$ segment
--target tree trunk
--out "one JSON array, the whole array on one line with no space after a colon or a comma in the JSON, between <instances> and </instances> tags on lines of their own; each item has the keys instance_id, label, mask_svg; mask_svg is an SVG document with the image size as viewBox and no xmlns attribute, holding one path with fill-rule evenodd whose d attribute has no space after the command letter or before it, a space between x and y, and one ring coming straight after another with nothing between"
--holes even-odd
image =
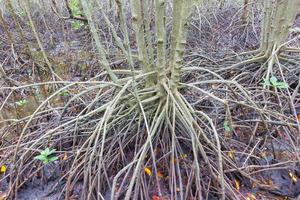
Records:
<instances>
[{"instance_id":1,"label":"tree trunk","mask_svg":"<svg viewBox=\"0 0 300 200\"><path fill-rule=\"evenodd\" d=\"M262 30L261 39L260 49L262 53L268 57L272 54L273 49L277 50L277 49L282 47L289 34L289 30L292 26L299 9L300 5L300 0L266 0L264 3L264 14Z\"/></svg>"}]
</instances>

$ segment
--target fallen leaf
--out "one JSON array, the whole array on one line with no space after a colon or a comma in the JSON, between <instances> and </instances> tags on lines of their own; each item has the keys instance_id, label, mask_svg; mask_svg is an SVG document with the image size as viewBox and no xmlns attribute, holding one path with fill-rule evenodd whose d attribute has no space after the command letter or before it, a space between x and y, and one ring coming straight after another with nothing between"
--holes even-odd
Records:
<instances>
[{"instance_id":1,"label":"fallen leaf","mask_svg":"<svg viewBox=\"0 0 300 200\"><path fill-rule=\"evenodd\" d=\"M254 196L252 193L247 193L247 195L246 200L256 200L255 194Z\"/></svg>"},{"instance_id":2,"label":"fallen leaf","mask_svg":"<svg viewBox=\"0 0 300 200\"><path fill-rule=\"evenodd\" d=\"M162 173L159 171L158 170L157 175L159 178L163 178L164 177Z\"/></svg>"},{"instance_id":3,"label":"fallen leaf","mask_svg":"<svg viewBox=\"0 0 300 200\"><path fill-rule=\"evenodd\" d=\"M184 154L180 157L183 159L187 158L189 156L186 154Z\"/></svg>"},{"instance_id":4,"label":"fallen leaf","mask_svg":"<svg viewBox=\"0 0 300 200\"><path fill-rule=\"evenodd\" d=\"M150 168L146 167L144 167L144 172L149 176L153 175L152 174L152 172Z\"/></svg>"},{"instance_id":5,"label":"fallen leaf","mask_svg":"<svg viewBox=\"0 0 300 200\"><path fill-rule=\"evenodd\" d=\"M293 182L297 182L297 178L296 175L295 175L291 172L289 172L289 175Z\"/></svg>"},{"instance_id":6,"label":"fallen leaf","mask_svg":"<svg viewBox=\"0 0 300 200\"><path fill-rule=\"evenodd\" d=\"M177 159L174 158L173 161L174 165L175 164L177 163Z\"/></svg>"},{"instance_id":7,"label":"fallen leaf","mask_svg":"<svg viewBox=\"0 0 300 200\"><path fill-rule=\"evenodd\" d=\"M267 153L268 152L264 151L260 153L260 156L263 158L267 158Z\"/></svg>"},{"instance_id":8,"label":"fallen leaf","mask_svg":"<svg viewBox=\"0 0 300 200\"><path fill-rule=\"evenodd\" d=\"M297 114L297 119L299 123L300 121L300 113L298 116Z\"/></svg>"},{"instance_id":9,"label":"fallen leaf","mask_svg":"<svg viewBox=\"0 0 300 200\"><path fill-rule=\"evenodd\" d=\"M266 184L267 182L267 185L273 185L273 181L271 180L267 180Z\"/></svg>"},{"instance_id":10,"label":"fallen leaf","mask_svg":"<svg viewBox=\"0 0 300 200\"><path fill-rule=\"evenodd\" d=\"M235 150L232 150L228 152L228 155L230 159L234 160L234 154Z\"/></svg>"},{"instance_id":11,"label":"fallen leaf","mask_svg":"<svg viewBox=\"0 0 300 200\"><path fill-rule=\"evenodd\" d=\"M0 200L6 200L8 196L6 192L1 192L0 190Z\"/></svg>"},{"instance_id":12,"label":"fallen leaf","mask_svg":"<svg viewBox=\"0 0 300 200\"><path fill-rule=\"evenodd\" d=\"M152 200L160 200L160 199L157 195L153 195L152 198Z\"/></svg>"},{"instance_id":13,"label":"fallen leaf","mask_svg":"<svg viewBox=\"0 0 300 200\"><path fill-rule=\"evenodd\" d=\"M235 179L234 182L235 187L239 192L240 188L240 181Z\"/></svg>"},{"instance_id":14,"label":"fallen leaf","mask_svg":"<svg viewBox=\"0 0 300 200\"><path fill-rule=\"evenodd\" d=\"M0 169L1 174L2 173L5 173L7 168L6 167L5 165L2 165Z\"/></svg>"},{"instance_id":15,"label":"fallen leaf","mask_svg":"<svg viewBox=\"0 0 300 200\"><path fill-rule=\"evenodd\" d=\"M68 159L67 153L65 153L63 159L64 161Z\"/></svg>"}]
</instances>

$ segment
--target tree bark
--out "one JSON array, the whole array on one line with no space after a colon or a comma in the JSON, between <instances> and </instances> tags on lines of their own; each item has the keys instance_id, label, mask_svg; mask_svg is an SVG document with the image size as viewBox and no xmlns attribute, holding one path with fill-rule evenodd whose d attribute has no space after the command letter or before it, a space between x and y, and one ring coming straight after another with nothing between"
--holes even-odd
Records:
<instances>
[{"instance_id":1,"label":"tree bark","mask_svg":"<svg viewBox=\"0 0 300 200\"><path fill-rule=\"evenodd\" d=\"M261 35L261 40L260 49L268 58L272 53L272 49L273 51L275 45L275 49L279 48L283 45L289 34L289 30L292 26L298 12L300 5L300 0L266 0L264 3L264 14L262 30Z\"/></svg>"}]
</instances>

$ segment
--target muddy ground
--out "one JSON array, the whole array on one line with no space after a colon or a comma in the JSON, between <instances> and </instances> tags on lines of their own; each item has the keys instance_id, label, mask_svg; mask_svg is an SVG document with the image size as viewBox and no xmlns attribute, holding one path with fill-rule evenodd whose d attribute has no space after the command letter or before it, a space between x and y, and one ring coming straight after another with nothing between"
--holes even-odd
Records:
<instances>
[{"instance_id":1,"label":"muddy ground","mask_svg":"<svg viewBox=\"0 0 300 200\"><path fill-rule=\"evenodd\" d=\"M247 179L236 174L232 173L232 183L239 192L249 199L272 199L295 199L300 193L300 166L296 161L296 154L300 152L298 146L296 148L299 152L295 152L290 143L286 129L279 125L274 125L272 130L264 130L259 123L260 130L252 137L253 126L235 128L233 141L229 153L241 168L250 159L238 153L244 152L241 146L250 151L259 145L255 152L262 157L253 161L251 167L247 166L243 170L265 183L265 187L258 187ZM259 45L261 19L259 14L260 10L253 9L250 22L243 27L237 13L240 9L239 5L233 3L227 5L221 10L208 7L202 11L203 15L191 22L189 29L186 62L196 62L192 59L197 60L199 66L204 64L209 66L222 65L231 54L256 49ZM35 21L40 24L38 29L48 57L53 65L57 66L56 71L64 80L73 81L83 81L91 79L101 72L97 65L97 60L95 56L95 51L91 42L91 36L86 25L76 29L72 28L70 21L63 21L56 19L47 21L49 30L42 21L48 19L52 17L44 14L44 18L40 18L37 11ZM25 28L26 37L36 58L30 60L19 37L13 53L6 39L1 42L1 51L0 60L11 82L1 79L0 86L29 84L35 82L52 81L47 71L40 50L37 46L30 30ZM17 199L22 200L44 199L53 200L61 198L61 178L65 171L60 164L64 155L62 151L57 162L47 165L18 190ZM55 88L41 86L31 90L27 90L14 94L13 99L5 100L7 93L1 95L2 106L0 119L4 120L16 118L20 119L29 115L37 108L41 101L47 97ZM11 143L18 134L19 128L8 130L10 122L0 124L1 130L5 130L5 134L1 138L1 144L4 146ZM197 106L205 111L217 121L220 131L223 125L214 114L219 105L213 105L208 101L203 101ZM126 68L126 64L118 58L119 52L107 43L110 57L111 65ZM286 77L290 85L296 89L300 68L298 64L293 71L288 71ZM249 86L249 91L257 82L258 76L253 72L245 72L244 85ZM51 106L56 107L63 107L70 98L67 94L61 94L58 98L54 99ZM8 169L6 173L1 174L0 190L4 193L9 187ZM55 124L60 116L59 114L40 120L41 125L39 131L43 132L43 124ZM254 115L249 111L236 108L234 118L246 124L247 118L243 122L242 114ZM79 181L72 191L74 199L78 199L82 189L82 183ZM300 115L300 95L296 93L294 104L296 110ZM194 74L182 78L189 80L202 79L202 74ZM29 103L21 107L15 106L13 101L17 102L25 98ZM16 24L9 24L10 32L17 34ZM68 115L77 114L81 108L80 105L69 112ZM236 71L221 74L225 78L230 79ZM6 38L4 30L0 28L0 38ZM21 26L27 27L26 20L22 20L20 15ZM289 108L285 107L281 111L291 115ZM292 45L299 48L300 44L299 38ZM295 26L300 26L300 16L295 21ZM6 149L4 148L1 156L5 158ZM109 199L109 190L104 198ZM280 108L272 104L275 110ZM197 102L197 97L190 102ZM6 20L12 20L7 15ZM42 69L36 66L45 66ZM262 166L271 166L266 169ZM6 164L9 169L9 163Z\"/></svg>"}]
</instances>

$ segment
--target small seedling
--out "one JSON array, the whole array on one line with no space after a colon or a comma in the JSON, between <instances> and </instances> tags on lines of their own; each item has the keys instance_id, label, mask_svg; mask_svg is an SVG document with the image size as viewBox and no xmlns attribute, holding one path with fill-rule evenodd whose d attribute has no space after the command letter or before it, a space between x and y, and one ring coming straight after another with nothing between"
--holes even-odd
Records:
<instances>
[{"instance_id":1,"label":"small seedling","mask_svg":"<svg viewBox=\"0 0 300 200\"><path fill-rule=\"evenodd\" d=\"M23 99L21 100L20 100L16 102L15 102L17 106L21 107L25 106L28 102L27 100Z\"/></svg>"},{"instance_id":2,"label":"small seedling","mask_svg":"<svg viewBox=\"0 0 300 200\"><path fill-rule=\"evenodd\" d=\"M34 159L39 160L43 162L43 164L46 164L51 163L59 159L58 158L55 154L54 154L56 150L57 149L51 149L51 150L48 148L47 148L39 153L41 154L39 155L34 157Z\"/></svg>"},{"instance_id":3,"label":"small seedling","mask_svg":"<svg viewBox=\"0 0 300 200\"><path fill-rule=\"evenodd\" d=\"M273 76L268 80L269 79L264 79L263 85L266 86L274 86L272 87L283 89L287 89L289 87L287 83L286 82L282 82L278 81L278 79L274 76Z\"/></svg>"},{"instance_id":4,"label":"small seedling","mask_svg":"<svg viewBox=\"0 0 300 200\"><path fill-rule=\"evenodd\" d=\"M71 0L69 3L69 5L71 9L72 13L74 16L78 16L82 15L82 13L80 9L79 2L78 0Z\"/></svg>"},{"instance_id":5,"label":"small seedling","mask_svg":"<svg viewBox=\"0 0 300 200\"><path fill-rule=\"evenodd\" d=\"M26 12L22 10L18 12L17 15L19 15L21 17L25 17L26 16Z\"/></svg>"},{"instance_id":6,"label":"small seedling","mask_svg":"<svg viewBox=\"0 0 300 200\"><path fill-rule=\"evenodd\" d=\"M84 24L83 22L78 21L75 21L71 22L71 27L76 30L80 29Z\"/></svg>"},{"instance_id":7,"label":"small seedling","mask_svg":"<svg viewBox=\"0 0 300 200\"><path fill-rule=\"evenodd\" d=\"M230 126L228 121L224 121L223 126L226 132L230 132L231 130Z\"/></svg>"},{"instance_id":8,"label":"small seedling","mask_svg":"<svg viewBox=\"0 0 300 200\"><path fill-rule=\"evenodd\" d=\"M65 90L64 90L60 92L59 95L65 97L69 96L69 92Z\"/></svg>"}]
</instances>

